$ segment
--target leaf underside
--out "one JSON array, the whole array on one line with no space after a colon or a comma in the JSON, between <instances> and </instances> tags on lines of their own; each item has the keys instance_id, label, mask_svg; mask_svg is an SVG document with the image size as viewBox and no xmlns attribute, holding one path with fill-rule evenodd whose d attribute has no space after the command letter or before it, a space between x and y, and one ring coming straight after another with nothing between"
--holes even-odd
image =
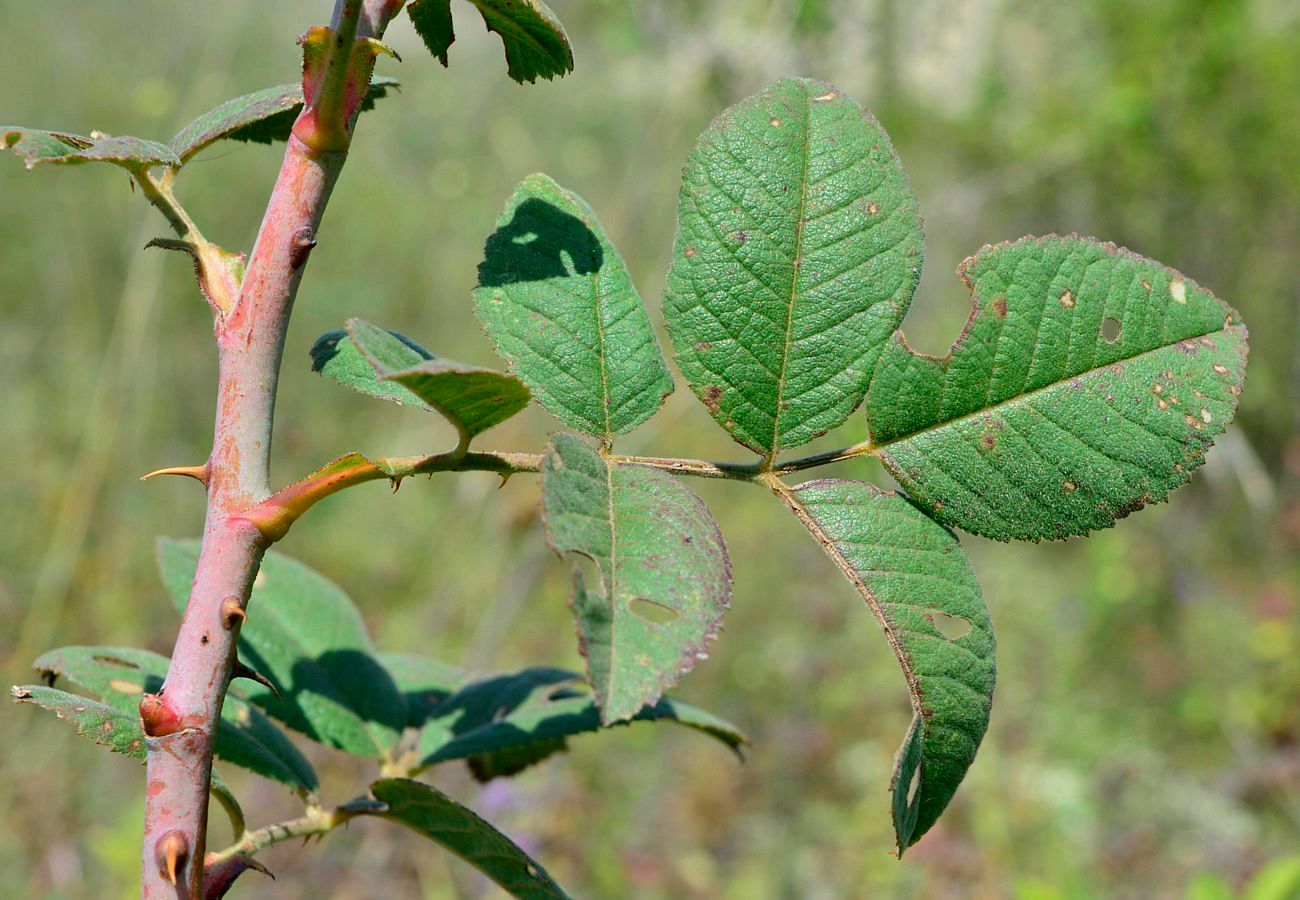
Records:
<instances>
[{"instance_id":1,"label":"leaf underside","mask_svg":"<svg viewBox=\"0 0 1300 900\"><path fill-rule=\"evenodd\" d=\"M242 688L248 699L280 722L314 740L359 756L379 758L395 746L408 720L404 697L378 659L356 606L338 586L301 563L271 551L265 557L248 606L248 621L241 626L238 648L240 660L268 678L279 689L280 697L255 684ZM198 559L199 541L160 540L157 548L162 577L178 609L185 608Z\"/></svg>"},{"instance_id":2,"label":"leaf underside","mask_svg":"<svg viewBox=\"0 0 1300 900\"><path fill-rule=\"evenodd\" d=\"M547 79L565 75L573 69L572 50L562 25L550 8L540 0L470 0L479 11L488 29L501 37L507 61L509 76L518 83L533 82L539 77ZM447 67L449 47L455 42L450 0L414 0L407 8L414 27L433 56Z\"/></svg>"},{"instance_id":3,"label":"leaf underside","mask_svg":"<svg viewBox=\"0 0 1300 900\"><path fill-rule=\"evenodd\" d=\"M268 144L287 140L293 125L303 106L302 84L298 82L273 87L228 100L187 124L170 142L171 149L183 164L203 149L222 139ZM361 110L373 109L375 101L386 97L389 91L400 87L400 82L391 78L377 76L372 78Z\"/></svg>"},{"instance_id":4,"label":"leaf underside","mask_svg":"<svg viewBox=\"0 0 1300 900\"><path fill-rule=\"evenodd\" d=\"M828 83L787 78L722 113L703 134L687 161L680 198L677 236L664 302L665 317L681 370L712 416L739 442L770 459L782 449L800 446L845 421L865 396L879 354L903 318L920 275L924 241L916 200L886 133L871 115Z\"/></svg>"},{"instance_id":5,"label":"leaf underside","mask_svg":"<svg viewBox=\"0 0 1300 900\"><path fill-rule=\"evenodd\" d=\"M717 631L731 596L730 562L720 531L704 503L669 473L648 467L612 464L574 435L556 434L543 463L543 512L549 541L559 554L576 553L595 562L601 583L589 592L580 571L576 569L573 603L582 653L604 724L628 719L656 700L698 661Z\"/></svg>"},{"instance_id":6,"label":"leaf underside","mask_svg":"<svg viewBox=\"0 0 1300 900\"><path fill-rule=\"evenodd\" d=\"M32 664L48 678L56 676L64 678L88 692L101 702L137 719L140 696L145 693L157 693L166 675L169 663L167 657L135 648L71 646L45 653ZM214 751L219 758L305 793L313 793L320 787L315 771L282 731L234 690L227 692Z\"/></svg>"},{"instance_id":7,"label":"leaf underside","mask_svg":"<svg viewBox=\"0 0 1300 900\"><path fill-rule=\"evenodd\" d=\"M608 441L651 418L673 389L673 382L647 314L624 263L587 204L543 174L528 176L515 190L486 245L474 293L476 312L502 357L533 392L542 406L568 425Z\"/></svg>"},{"instance_id":8,"label":"leaf underside","mask_svg":"<svg viewBox=\"0 0 1300 900\"><path fill-rule=\"evenodd\" d=\"M989 722L995 679L995 641L991 622L976 578L954 535L899 495L862 482L827 479L806 483L783 495L791 508L866 601L887 636L907 679L914 718L896 760L891 786L893 817L900 856L929 830L947 806L975 756Z\"/></svg>"},{"instance_id":9,"label":"leaf underside","mask_svg":"<svg viewBox=\"0 0 1300 900\"><path fill-rule=\"evenodd\" d=\"M868 425L879 456L911 496L945 523L1000 540L1062 538L1107 526L1183 484L1233 417L1244 378L1247 332L1236 311L1188 278L1153 261L1089 238L1048 236L985 247L958 271L973 293L974 312L949 356L939 359L916 354L899 335L881 357L867 402Z\"/></svg>"},{"instance_id":10,"label":"leaf underside","mask_svg":"<svg viewBox=\"0 0 1300 900\"><path fill-rule=\"evenodd\" d=\"M473 812L430 785L408 779L392 778L378 781L371 785L371 794L389 807L383 816L429 838L474 866L513 896L527 900L553 900L568 896L540 865L508 838Z\"/></svg>"},{"instance_id":11,"label":"leaf underside","mask_svg":"<svg viewBox=\"0 0 1300 900\"><path fill-rule=\"evenodd\" d=\"M11 697L17 702L35 704L54 713L74 726L78 733L111 750L138 759L143 759L146 751L145 738L138 716L129 714L116 707L50 687L39 685L24 685L10 688Z\"/></svg>"},{"instance_id":12,"label":"leaf underside","mask_svg":"<svg viewBox=\"0 0 1300 900\"><path fill-rule=\"evenodd\" d=\"M44 131L15 126L0 126L0 150L11 150L23 160L28 170L45 163L75 165L90 162L105 162L117 165L134 173L158 165L179 167L182 161L168 146L149 140L127 136L110 136L96 133L89 137L69 133Z\"/></svg>"},{"instance_id":13,"label":"leaf underside","mask_svg":"<svg viewBox=\"0 0 1300 900\"><path fill-rule=\"evenodd\" d=\"M600 711L591 696L581 689L580 676L561 669L537 668L477 681L445 697L429 714L418 743L422 767L465 758L480 781L513 774L567 748L567 738L601 730ZM670 721L698 730L720 741L739 755L747 739L735 726L694 706L668 697L639 711L631 721Z\"/></svg>"}]
</instances>

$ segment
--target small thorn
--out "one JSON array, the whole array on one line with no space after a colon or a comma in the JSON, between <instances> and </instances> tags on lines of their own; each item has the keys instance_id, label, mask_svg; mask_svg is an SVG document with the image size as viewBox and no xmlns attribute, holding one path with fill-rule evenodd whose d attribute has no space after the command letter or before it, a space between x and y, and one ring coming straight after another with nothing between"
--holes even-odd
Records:
<instances>
[{"instance_id":1,"label":"small thorn","mask_svg":"<svg viewBox=\"0 0 1300 900\"><path fill-rule=\"evenodd\" d=\"M209 478L209 467L206 463L201 466L181 466L161 468L150 472L140 477L142 481L163 475L175 475L187 477L197 480L206 486Z\"/></svg>"},{"instance_id":2,"label":"small thorn","mask_svg":"<svg viewBox=\"0 0 1300 900\"><path fill-rule=\"evenodd\" d=\"M243 663L237 659L232 670L231 678L246 678L255 681L270 690L277 700L282 700L281 696L276 685L265 676Z\"/></svg>"},{"instance_id":3,"label":"small thorn","mask_svg":"<svg viewBox=\"0 0 1300 900\"><path fill-rule=\"evenodd\" d=\"M184 833L179 830L173 830L168 832L160 838L156 846L156 860L160 874L164 875L170 884L174 885L178 884L178 871L184 864L189 854L189 843Z\"/></svg>"},{"instance_id":4,"label":"small thorn","mask_svg":"<svg viewBox=\"0 0 1300 900\"><path fill-rule=\"evenodd\" d=\"M503 489L514 473L511 470L506 472L500 473L500 483L498 486L498 490Z\"/></svg>"},{"instance_id":5,"label":"small thorn","mask_svg":"<svg viewBox=\"0 0 1300 900\"><path fill-rule=\"evenodd\" d=\"M204 900L216 900L225 896L235 881L242 873L248 870L256 871L274 880L276 876L265 866L247 854L238 854L219 862L214 861L214 854L209 854L204 877Z\"/></svg>"},{"instance_id":6,"label":"small thorn","mask_svg":"<svg viewBox=\"0 0 1300 900\"><path fill-rule=\"evenodd\" d=\"M220 611L223 627L227 630L232 630L237 622L241 623L247 620L247 615L238 596L230 595L222 601Z\"/></svg>"}]
</instances>

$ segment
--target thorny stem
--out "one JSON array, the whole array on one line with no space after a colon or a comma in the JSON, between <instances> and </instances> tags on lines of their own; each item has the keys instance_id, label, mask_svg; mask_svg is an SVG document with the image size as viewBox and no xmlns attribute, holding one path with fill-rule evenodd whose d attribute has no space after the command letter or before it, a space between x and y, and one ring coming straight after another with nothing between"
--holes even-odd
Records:
<instances>
[{"instance_id":1,"label":"thorny stem","mask_svg":"<svg viewBox=\"0 0 1300 900\"><path fill-rule=\"evenodd\" d=\"M236 641L253 582L268 542L259 529L242 515L270 495L269 456L277 379L291 307L332 188L346 158L346 151L314 152L292 136L237 296L216 317L219 366L219 385L213 448L207 467L208 506L199 563L165 683L158 693L141 698L141 718L147 737L147 797L142 862L142 897L202 899L209 784L217 723L236 657ZM336 0L332 28L355 37L378 37L402 5L401 0ZM163 180L142 188L175 227L192 228ZM350 44L335 52L351 53Z\"/></svg>"},{"instance_id":2,"label":"thorny stem","mask_svg":"<svg viewBox=\"0 0 1300 900\"><path fill-rule=\"evenodd\" d=\"M362 797L332 809L314 808L301 817L271 824L243 834L240 839L218 852L208 855L206 862L209 867L241 855L251 856L273 845L289 840L324 835L354 818L365 815L380 815L387 811L387 806L369 797Z\"/></svg>"}]
</instances>

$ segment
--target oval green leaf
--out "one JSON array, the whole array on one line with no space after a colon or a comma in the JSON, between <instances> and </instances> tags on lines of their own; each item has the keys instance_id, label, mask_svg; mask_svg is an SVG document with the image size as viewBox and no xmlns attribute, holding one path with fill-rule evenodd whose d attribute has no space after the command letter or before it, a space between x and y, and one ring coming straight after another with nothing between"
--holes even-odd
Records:
<instances>
[{"instance_id":1,"label":"oval green leaf","mask_svg":"<svg viewBox=\"0 0 1300 900\"><path fill-rule=\"evenodd\" d=\"M677 238L665 296L665 316L680 368L713 417L740 443L771 459L782 449L801 445L843 422L864 398L879 354L905 314L919 277L923 253L923 234L915 197L886 133L872 115L828 83L787 78L722 113L703 134L687 161L679 205Z\"/></svg>"},{"instance_id":2,"label":"oval green leaf","mask_svg":"<svg viewBox=\"0 0 1300 900\"><path fill-rule=\"evenodd\" d=\"M97 133L89 137L68 133L43 131L14 126L0 126L0 150L10 150L23 159L28 170L45 163L76 165L89 162L105 162L117 165L134 173L159 165L179 167L182 161L168 146L149 140L127 136L113 136Z\"/></svg>"},{"instance_id":3,"label":"oval green leaf","mask_svg":"<svg viewBox=\"0 0 1300 900\"><path fill-rule=\"evenodd\" d=\"M945 523L1000 540L1058 538L1088 533L1164 497L1184 483L1234 416L1245 373L1248 334L1238 312L1190 279L1156 262L1091 238L1048 236L987 247L965 262L958 273L973 293L973 309L965 329L948 356L939 360L912 352L900 334L882 356L866 406L872 441L883 461L911 496Z\"/></svg>"},{"instance_id":4,"label":"oval green leaf","mask_svg":"<svg viewBox=\"0 0 1300 900\"><path fill-rule=\"evenodd\" d=\"M654 702L705 654L707 645L716 635L731 597L731 573L727 549L715 521L704 503L671 474L650 467L613 464L574 435L556 434L543 463L543 511L549 543L562 555L572 552L591 559L599 570L600 586L590 593L576 569L573 603L581 647L603 724L629 719ZM649 605L662 615L648 616L641 606Z\"/></svg>"},{"instance_id":5,"label":"oval green leaf","mask_svg":"<svg viewBox=\"0 0 1300 900\"><path fill-rule=\"evenodd\" d=\"M431 786L414 780L392 778L378 781L371 785L371 795L389 807L382 817L397 822L430 839L472 865L513 896L525 900L565 900L568 896L541 866L512 841L472 811Z\"/></svg>"},{"instance_id":6,"label":"oval green leaf","mask_svg":"<svg viewBox=\"0 0 1300 900\"><path fill-rule=\"evenodd\" d=\"M940 817L974 759L988 725L995 682L995 638L977 580L954 535L899 495L862 482L826 479L781 492L782 497L864 599L883 630L907 680L914 718L896 760L891 786L893 818L900 855L918 841Z\"/></svg>"},{"instance_id":7,"label":"oval green leaf","mask_svg":"<svg viewBox=\"0 0 1300 900\"><path fill-rule=\"evenodd\" d=\"M547 410L567 424L608 441L649 419L673 390L673 382L644 307L624 263L585 202L544 175L531 175L517 187L486 246L474 295L477 313L499 352Z\"/></svg>"}]
</instances>

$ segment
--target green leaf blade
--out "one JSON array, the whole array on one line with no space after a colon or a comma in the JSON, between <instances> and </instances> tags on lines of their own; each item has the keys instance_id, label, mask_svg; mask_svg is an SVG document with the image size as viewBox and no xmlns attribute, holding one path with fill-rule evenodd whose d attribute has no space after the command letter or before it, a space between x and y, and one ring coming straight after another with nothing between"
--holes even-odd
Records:
<instances>
[{"instance_id":1,"label":"green leaf blade","mask_svg":"<svg viewBox=\"0 0 1300 900\"><path fill-rule=\"evenodd\" d=\"M704 133L688 158L680 197L677 238L665 296L665 316L680 368L712 416L740 443L771 459L781 450L801 445L845 421L865 396L878 357L905 314L919 278L924 242L917 202L886 133L871 115L828 83L787 78L723 112Z\"/></svg>"},{"instance_id":2,"label":"green leaf blade","mask_svg":"<svg viewBox=\"0 0 1300 900\"><path fill-rule=\"evenodd\" d=\"M827 479L806 483L781 495L867 603L883 629L907 679L914 719L897 757L891 787L893 816L900 855L926 833L944 811L976 755L989 721L996 675L993 627L972 569L953 534L915 507L907 498L862 482Z\"/></svg>"},{"instance_id":3,"label":"green leaf blade","mask_svg":"<svg viewBox=\"0 0 1300 900\"><path fill-rule=\"evenodd\" d=\"M1233 417L1244 379L1247 332L1235 310L1183 275L1123 249L1087 238L1048 236L986 247L958 271L972 291L974 308L964 332L945 359L916 355L899 336L882 356L867 404L868 424L880 457L911 496L946 524L996 539L1058 539L1104 527L1149 503L1159 502L1187 480Z\"/></svg>"},{"instance_id":4,"label":"green leaf blade","mask_svg":"<svg viewBox=\"0 0 1300 900\"><path fill-rule=\"evenodd\" d=\"M433 411L431 407L417 396L399 384L381 380L369 358L352 338L347 329L326 332L317 339L311 348L312 370L360 393L389 401ZM437 357L407 336L398 332L382 329L358 319L351 319L347 326L365 333L373 356L384 359L397 369L414 366Z\"/></svg>"},{"instance_id":5,"label":"green leaf blade","mask_svg":"<svg viewBox=\"0 0 1300 900\"><path fill-rule=\"evenodd\" d=\"M524 900L563 900L568 896L541 866L512 841L472 811L431 786L413 780L393 778L376 781L371 787L372 796L389 806L383 817L399 823L427 837L472 865L515 897Z\"/></svg>"},{"instance_id":6,"label":"green leaf blade","mask_svg":"<svg viewBox=\"0 0 1300 900\"><path fill-rule=\"evenodd\" d=\"M267 144L287 140L295 121L303 106L302 83L292 83L268 88L226 101L186 125L170 142L170 148L183 164L203 149L220 140L230 140ZM377 76L372 78L362 110L371 109L375 101L386 96L389 91L400 86L395 79Z\"/></svg>"},{"instance_id":7,"label":"green leaf blade","mask_svg":"<svg viewBox=\"0 0 1300 900\"><path fill-rule=\"evenodd\" d=\"M278 721L320 743L363 757L380 758L397 744L408 718L404 697L378 659L357 608L338 586L310 568L284 555L269 551L265 557L248 606L248 620L240 627L239 658L272 681L279 689L280 697L259 686L242 687L249 700ZM162 539L158 545L160 571L178 609L184 609L198 558L199 542Z\"/></svg>"},{"instance_id":8,"label":"green leaf blade","mask_svg":"<svg viewBox=\"0 0 1300 900\"><path fill-rule=\"evenodd\" d=\"M28 170L45 163L72 165L94 162L109 162L134 173L158 165L179 167L182 161L168 146L149 140L127 136L114 136L95 133L90 137L67 133L43 131L14 126L0 126L0 150L11 150L23 160Z\"/></svg>"},{"instance_id":9,"label":"green leaf blade","mask_svg":"<svg viewBox=\"0 0 1300 900\"><path fill-rule=\"evenodd\" d=\"M674 386L648 316L623 261L586 203L545 175L530 175L516 188L486 245L474 295L476 312L502 357L532 391L541 405L566 424L608 441L653 417Z\"/></svg>"},{"instance_id":10,"label":"green leaf blade","mask_svg":"<svg viewBox=\"0 0 1300 900\"><path fill-rule=\"evenodd\" d=\"M503 42L510 78L520 83L563 76L573 70L573 54L561 22L542 0L470 0L479 11L489 31L497 33ZM432 55L444 65L448 65L448 51L455 38L449 0L414 0L407 8L413 24Z\"/></svg>"},{"instance_id":11,"label":"green leaf blade","mask_svg":"<svg viewBox=\"0 0 1300 900\"><path fill-rule=\"evenodd\" d=\"M145 693L157 693L166 676L169 660L164 656L135 648L119 647L69 646L42 654L32 666L46 675L66 678L104 703L130 716L137 716L140 697ZM314 793L320 785L313 768L282 731L238 693L227 692L215 748L216 755L225 761L286 785L304 794Z\"/></svg>"},{"instance_id":12,"label":"green leaf blade","mask_svg":"<svg viewBox=\"0 0 1300 900\"><path fill-rule=\"evenodd\" d=\"M731 599L731 572L726 546L711 514L699 498L668 473L647 467L613 464L573 435L557 434L543 462L543 511L549 542L561 555L574 553L593 560L602 581L594 592L588 592L580 572L575 571L573 605L581 646L604 725L630 718L657 699L705 655Z\"/></svg>"},{"instance_id":13,"label":"green leaf blade","mask_svg":"<svg viewBox=\"0 0 1300 900\"><path fill-rule=\"evenodd\" d=\"M111 750L138 759L143 759L146 751L145 737L138 718L112 706L42 685L12 686L10 693L15 702L33 704L55 713L57 717L71 723L78 733Z\"/></svg>"}]
</instances>

